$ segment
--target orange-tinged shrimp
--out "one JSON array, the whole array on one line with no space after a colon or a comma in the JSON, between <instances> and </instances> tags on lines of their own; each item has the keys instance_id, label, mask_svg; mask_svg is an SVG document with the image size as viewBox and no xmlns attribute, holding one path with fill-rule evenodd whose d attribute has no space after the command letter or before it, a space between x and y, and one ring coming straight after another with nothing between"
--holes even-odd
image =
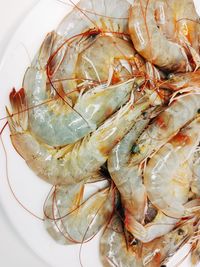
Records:
<instances>
[{"instance_id":1,"label":"orange-tinged shrimp","mask_svg":"<svg viewBox=\"0 0 200 267\"><path fill-rule=\"evenodd\" d=\"M137 146L137 150L132 157L131 164L135 165L140 163L148 157L154 152L156 151L162 146L178 132L184 125L190 121L195 118L198 113L200 106L200 95L196 94L191 91L189 94L182 95L169 105L169 107L156 117L153 123L148 126L148 127L142 134L138 139L135 145ZM196 89L199 90L199 88Z\"/></svg>"},{"instance_id":2,"label":"orange-tinged shrimp","mask_svg":"<svg viewBox=\"0 0 200 267\"><path fill-rule=\"evenodd\" d=\"M112 219L103 234L100 241L100 256L102 263L104 267L117 267L115 266L124 267L142 267L142 261L138 252L139 252L139 246L137 245L131 245L127 244L122 223L120 219L117 215L113 215Z\"/></svg>"},{"instance_id":3,"label":"orange-tinged shrimp","mask_svg":"<svg viewBox=\"0 0 200 267\"><path fill-rule=\"evenodd\" d=\"M146 59L164 70L171 71L183 72L192 70L185 51L184 51L183 47L175 42L168 40L166 36L162 32L159 28L156 19L155 13L157 8L156 1L140 0L135 0L130 10L129 21L129 29L130 33L134 46L139 53Z\"/></svg>"},{"instance_id":4,"label":"orange-tinged shrimp","mask_svg":"<svg viewBox=\"0 0 200 267\"><path fill-rule=\"evenodd\" d=\"M181 192L179 189L177 192L177 185L182 184L189 196L189 185L188 183L190 179L186 180L186 185L183 179L184 175L188 167L187 161L193 153L199 143L200 139L200 118L193 121L184 128L160 149L148 162L144 172L144 182L147 192L148 197L152 203L154 205L160 210L169 216L176 218L180 218L183 216L187 216L190 212L190 210L184 207L184 198L182 199ZM176 179L176 173L182 164L181 171ZM186 195L183 190L182 194ZM186 196L185 203L187 200L187 194Z\"/></svg>"}]
</instances>

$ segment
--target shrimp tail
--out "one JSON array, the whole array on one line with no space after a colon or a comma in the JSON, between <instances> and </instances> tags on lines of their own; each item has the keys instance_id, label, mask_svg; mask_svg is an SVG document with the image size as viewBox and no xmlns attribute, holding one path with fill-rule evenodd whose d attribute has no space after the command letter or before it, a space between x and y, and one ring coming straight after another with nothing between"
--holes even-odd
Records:
<instances>
[{"instance_id":1,"label":"shrimp tail","mask_svg":"<svg viewBox=\"0 0 200 267\"><path fill-rule=\"evenodd\" d=\"M8 107L6 107L6 109L8 116L8 121L10 129L12 134L21 133L28 129L28 120L27 103L24 88L21 88L17 93L14 87L13 89L9 96L12 110L12 112L9 111Z\"/></svg>"}]
</instances>

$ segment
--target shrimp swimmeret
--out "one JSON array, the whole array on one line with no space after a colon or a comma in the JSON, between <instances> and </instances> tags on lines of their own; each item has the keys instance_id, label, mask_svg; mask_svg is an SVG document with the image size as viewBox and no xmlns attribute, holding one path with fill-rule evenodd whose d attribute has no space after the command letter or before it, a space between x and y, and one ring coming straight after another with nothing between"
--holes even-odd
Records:
<instances>
[{"instance_id":1,"label":"shrimp swimmeret","mask_svg":"<svg viewBox=\"0 0 200 267\"><path fill-rule=\"evenodd\" d=\"M13 112L17 114L20 112L18 116L12 116L8 110L9 120L9 124L11 132L11 138L13 145L17 151L24 159L32 170L40 177L53 184L68 184L80 182L88 177L99 169L106 161L110 152L119 141L130 129L136 120L150 105L150 101L145 97L137 103L133 103L133 97L131 97L130 101L103 124L91 135L76 143L62 148L53 148L39 142L31 133L28 128L28 120L27 103L25 98L25 94L22 88L17 94L14 89L10 95L10 99Z\"/></svg>"}]
</instances>

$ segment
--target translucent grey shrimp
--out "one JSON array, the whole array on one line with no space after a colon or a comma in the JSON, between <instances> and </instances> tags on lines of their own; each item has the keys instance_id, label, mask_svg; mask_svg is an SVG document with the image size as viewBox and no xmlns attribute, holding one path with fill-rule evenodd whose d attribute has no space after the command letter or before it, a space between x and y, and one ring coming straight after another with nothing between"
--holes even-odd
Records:
<instances>
[{"instance_id":1,"label":"translucent grey shrimp","mask_svg":"<svg viewBox=\"0 0 200 267\"><path fill-rule=\"evenodd\" d=\"M131 160L131 151L135 142L145 128L148 124L150 120L149 116L153 109L148 110L138 119L138 120L133 127L129 132L115 147L112 151L108 159L108 169L111 176L121 195L123 205L125 212L126 222L131 215L137 220L141 222L144 218L144 212L146 205L147 200L145 187L142 182L142 178L138 166L131 166L130 162Z\"/></svg>"},{"instance_id":2,"label":"translucent grey shrimp","mask_svg":"<svg viewBox=\"0 0 200 267\"><path fill-rule=\"evenodd\" d=\"M124 231L121 220L120 219L117 215L113 215L112 219L103 234L100 241L100 256L102 263L104 267L142 267L143 265L138 253L139 249L137 245L136 246L127 244L125 237Z\"/></svg>"},{"instance_id":3,"label":"translucent grey shrimp","mask_svg":"<svg viewBox=\"0 0 200 267\"><path fill-rule=\"evenodd\" d=\"M132 156L132 164L136 165L140 163L148 157L154 152L156 151L170 139L187 123L196 117L200 106L200 95L191 92L190 94L185 94L175 100L177 101L172 102L166 110L159 114L152 124L148 126L148 127L142 134L138 139L136 143L136 152Z\"/></svg>"},{"instance_id":4,"label":"translucent grey shrimp","mask_svg":"<svg viewBox=\"0 0 200 267\"><path fill-rule=\"evenodd\" d=\"M149 161L144 171L144 184L146 188L148 197L154 206L169 216L176 218L180 218L189 214L187 209L183 205L185 200L186 203L188 198L189 192L189 183L191 179L187 174L188 164L187 159L188 161L199 143L200 139L200 118L198 118L191 122L169 141L156 153L152 157ZM180 191L177 187L177 186L181 185L184 190ZM191 175L191 171L189 168L189 175ZM184 177L186 174L186 181L184 181ZM177 173L178 170L180 170L178 174Z\"/></svg>"},{"instance_id":5,"label":"translucent grey shrimp","mask_svg":"<svg viewBox=\"0 0 200 267\"><path fill-rule=\"evenodd\" d=\"M116 202L115 195L115 191L112 186L101 190L94 193L94 194L84 201L83 199L84 189L83 183L70 186L56 186L55 190L49 198L46 203L44 208L45 220L45 225L46 229L52 238L59 243L66 245L67 244L72 244L81 243L85 242L96 235L102 227L106 225L111 217Z\"/></svg>"},{"instance_id":6,"label":"translucent grey shrimp","mask_svg":"<svg viewBox=\"0 0 200 267\"><path fill-rule=\"evenodd\" d=\"M120 33L124 34L128 33L128 12L131 5L125 0L105 0L107 1L101 0L80 0L79 2L72 10L62 21L56 30L59 35L63 36L63 38L67 39L80 33L85 32L89 29L94 29L104 31Z\"/></svg>"},{"instance_id":7,"label":"translucent grey shrimp","mask_svg":"<svg viewBox=\"0 0 200 267\"><path fill-rule=\"evenodd\" d=\"M89 133L94 131L100 124L126 102L130 96L133 87L134 81L133 79L108 87L107 83L97 86L83 95L79 97L74 107L66 103L68 100L64 97L65 101L59 97L53 96L50 93L47 88L47 81L46 66L52 46L52 34L49 34L42 45L38 57L37 56L32 65L26 72L24 80L24 86L26 93L29 110L29 129L38 139L51 146L61 146L75 142L79 140Z\"/></svg>"},{"instance_id":8,"label":"translucent grey shrimp","mask_svg":"<svg viewBox=\"0 0 200 267\"><path fill-rule=\"evenodd\" d=\"M16 116L11 116L11 113L7 110L9 116L9 124L11 132L11 138L13 145L17 151L24 159L30 168L40 177L52 184L67 184L76 183L82 181L98 170L106 161L111 150L130 129L142 112L150 106L150 101L145 97L135 104L133 101L133 97L131 97L130 101L96 130L93 134L74 144L61 148L53 148L43 144L35 138L28 128L28 120L27 103L25 97L25 93L22 88L17 94L15 90L10 94L10 98L13 112L17 114Z\"/></svg>"}]
</instances>

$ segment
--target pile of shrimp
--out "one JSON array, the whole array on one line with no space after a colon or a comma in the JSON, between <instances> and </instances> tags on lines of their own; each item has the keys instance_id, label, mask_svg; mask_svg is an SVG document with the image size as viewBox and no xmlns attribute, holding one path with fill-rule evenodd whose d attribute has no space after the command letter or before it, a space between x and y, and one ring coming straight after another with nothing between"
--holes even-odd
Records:
<instances>
[{"instance_id":1,"label":"pile of shrimp","mask_svg":"<svg viewBox=\"0 0 200 267\"><path fill-rule=\"evenodd\" d=\"M133 0L80 0L73 8L62 21L56 30L47 34L41 46L24 76L22 89L10 93L10 107L7 107L8 121L13 146L36 175L54 186L44 205L44 225L50 236L57 242L64 245L81 244L89 241L101 231L100 246L100 256L103 266L137 267L144 266L150 267L165 266L171 257L186 243L191 247L191 266L196 266L200 260L200 92L200 20L192 0ZM100 183L102 187L89 194L85 193L89 184L96 185Z\"/></svg>"}]
</instances>

